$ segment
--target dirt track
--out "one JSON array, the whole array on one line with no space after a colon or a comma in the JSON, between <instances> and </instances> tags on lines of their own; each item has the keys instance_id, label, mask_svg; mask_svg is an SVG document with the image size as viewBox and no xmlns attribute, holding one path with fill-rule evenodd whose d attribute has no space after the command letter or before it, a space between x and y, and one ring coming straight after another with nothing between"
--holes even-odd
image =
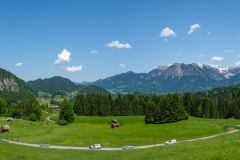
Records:
<instances>
[{"instance_id":1,"label":"dirt track","mask_svg":"<svg viewBox=\"0 0 240 160\"><path fill-rule=\"evenodd\" d=\"M192 141L201 140L213 138L221 135L233 133L238 131L237 130L233 130L233 131L228 132L214 135L205 137L198 138L186 140L175 142L178 143L188 142ZM61 149L65 149L82 150L89 150L89 147L81 147L65 146L51 146L51 145L48 147L46 148ZM40 147L40 144L32 144L19 142L11 141L6 141L6 142L15 144L29 146L36 147ZM163 143L161 144L150 145L142 146L138 146L134 147L134 149L138 149L149 148L156 146L164 146L165 144ZM122 148L102 148L100 149L94 149L97 150L122 150Z\"/></svg>"}]
</instances>

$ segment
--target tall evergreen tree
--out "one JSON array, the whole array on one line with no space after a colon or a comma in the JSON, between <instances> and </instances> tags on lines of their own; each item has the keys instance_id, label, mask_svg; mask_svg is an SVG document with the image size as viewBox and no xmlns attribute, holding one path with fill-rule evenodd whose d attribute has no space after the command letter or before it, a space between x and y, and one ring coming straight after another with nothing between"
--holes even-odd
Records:
<instances>
[{"instance_id":1,"label":"tall evergreen tree","mask_svg":"<svg viewBox=\"0 0 240 160\"><path fill-rule=\"evenodd\" d=\"M84 104L83 111L84 116L92 116L91 112L92 113L91 111L93 109L91 107L93 102L92 101L91 95L88 93L85 98L84 100Z\"/></svg>"},{"instance_id":2,"label":"tall evergreen tree","mask_svg":"<svg viewBox=\"0 0 240 160\"><path fill-rule=\"evenodd\" d=\"M75 114L79 115L77 116L83 115L84 101L84 95L82 94L78 94L76 99L74 103L73 109Z\"/></svg>"},{"instance_id":3,"label":"tall evergreen tree","mask_svg":"<svg viewBox=\"0 0 240 160\"><path fill-rule=\"evenodd\" d=\"M208 98L204 98L202 106L202 110L203 114L202 117L205 118L210 118L210 102Z\"/></svg>"},{"instance_id":4,"label":"tall evergreen tree","mask_svg":"<svg viewBox=\"0 0 240 160\"><path fill-rule=\"evenodd\" d=\"M182 98L183 99L183 103L186 111L189 115L192 115L193 111L192 113L193 107L193 101L194 103L192 96L190 92L188 92L184 94Z\"/></svg>"},{"instance_id":5,"label":"tall evergreen tree","mask_svg":"<svg viewBox=\"0 0 240 160\"><path fill-rule=\"evenodd\" d=\"M154 113L156 109L156 105L154 101L149 100L148 103L145 113L145 124L154 123Z\"/></svg>"},{"instance_id":6,"label":"tall evergreen tree","mask_svg":"<svg viewBox=\"0 0 240 160\"><path fill-rule=\"evenodd\" d=\"M60 106L59 117L59 121L64 121L62 120L69 122L73 122L74 120L74 113L72 105L68 100L64 99Z\"/></svg>"}]
</instances>

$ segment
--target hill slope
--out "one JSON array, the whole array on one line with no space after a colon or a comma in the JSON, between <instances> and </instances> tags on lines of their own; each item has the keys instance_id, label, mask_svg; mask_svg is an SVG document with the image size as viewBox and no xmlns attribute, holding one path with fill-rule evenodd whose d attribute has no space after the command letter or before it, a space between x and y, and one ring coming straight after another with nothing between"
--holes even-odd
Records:
<instances>
[{"instance_id":1,"label":"hill slope","mask_svg":"<svg viewBox=\"0 0 240 160\"><path fill-rule=\"evenodd\" d=\"M11 73L5 70L0 68L0 97L3 98L8 98L15 102L15 101L25 99L35 99L36 95L34 91L21 79L20 79Z\"/></svg>"},{"instance_id":2,"label":"hill slope","mask_svg":"<svg viewBox=\"0 0 240 160\"><path fill-rule=\"evenodd\" d=\"M36 92L40 91L52 93L56 93L59 91L63 91L68 92L77 91L80 93L94 93L109 94L109 93L106 89L99 87L95 85L86 86L80 85L76 85L76 82L72 82L71 80L59 76L55 76L55 77L44 79L39 79L32 81L28 81L27 84Z\"/></svg>"},{"instance_id":3,"label":"hill slope","mask_svg":"<svg viewBox=\"0 0 240 160\"><path fill-rule=\"evenodd\" d=\"M40 91L54 93L59 90L67 91L69 92L76 89L77 87L78 86L71 81L69 79L58 76L55 76L55 77L43 79L39 79L32 81L28 81L27 83L35 92Z\"/></svg>"},{"instance_id":4,"label":"hill slope","mask_svg":"<svg viewBox=\"0 0 240 160\"><path fill-rule=\"evenodd\" d=\"M111 93L109 92L105 89L104 88L93 85L89 85L91 86L87 86L83 88L78 92L81 93L92 93L90 94L94 93L93 94L99 93L97 94L107 94Z\"/></svg>"}]
</instances>

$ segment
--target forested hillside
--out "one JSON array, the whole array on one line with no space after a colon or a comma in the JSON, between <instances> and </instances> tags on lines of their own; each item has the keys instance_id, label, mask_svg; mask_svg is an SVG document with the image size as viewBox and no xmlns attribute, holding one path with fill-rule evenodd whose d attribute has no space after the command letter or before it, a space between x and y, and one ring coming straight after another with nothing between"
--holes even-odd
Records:
<instances>
[{"instance_id":1,"label":"forested hillside","mask_svg":"<svg viewBox=\"0 0 240 160\"><path fill-rule=\"evenodd\" d=\"M102 94L109 94L109 92L105 89L104 88L93 85L88 86L84 87L78 91L80 92L78 93L88 93L97 94L95 93Z\"/></svg>"},{"instance_id":2,"label":"forested hillside","mask_svg":"<svg viewBox=\"0 0 240 160\"><path fill-rule=\"evenodd\" d=\"M76 89L77 87L78 86L71 81L69 79L58 76L55 76L55 77L43 79L39 79L32 81L28 81L27 83L35 92L40 91L54 93L57 91L61 90L66 91L71 91Z\"/></svg>"},{"instance_id":3,"label":"forested hillside","mask_svg":"<svg viewBox=\"0 0 240 160\"><path fill-rule=\"evenodd\" d=\"M212 90L210 90L203 92L190 93L190 92L183 94L183 101L185 108L189 115L194 116L205 118L235 118L240 119L240 84L236 85L232 85L232 86L216 88Z\"/></svg>"},{"instance_id":4,"label":"forested hillside","mask_svg":"<svg viewBox=\"0 0 240 160\"><path fill-rule=\"evenodd\" d=\"M21 79L17 77L11 73L5 70L0 68L0 97L2 98L6 98L11 99L11 101L15 102L19 100L30 99L35 99L36 95L34 91Z\"/></svg>"},{"instance_id":5,"label":"forested hillside","mask_svg":"<svg viewBox=\"0 0 240 160\"><path fill-rule=\"evenodd\" d=\"M94 85L86 86L81 85L77 85L71 81L69 79L58 76L56 76L51 78L45 79L38 79L34 81L28 81L27 84L36 92L40 91L54 94L55 95L61 93L62 96L67 95L67 93L71 93L72 91L76 91L80 93L94 93L109 94L109 92L105 89Z\"/></svg>"}]
</instances>

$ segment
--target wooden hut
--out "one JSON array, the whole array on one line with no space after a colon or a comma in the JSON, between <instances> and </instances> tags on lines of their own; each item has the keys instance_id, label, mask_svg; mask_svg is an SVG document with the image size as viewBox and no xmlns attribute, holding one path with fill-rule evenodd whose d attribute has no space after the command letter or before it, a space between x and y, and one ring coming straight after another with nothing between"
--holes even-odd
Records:
<instances>
[{"instance_id":1,"label":"wooden hut","mask_svg":"<svg viewBox=\"0 0 240 160\"><path fill-rule=\"evenodd\" d=\"M116 119L113 119L111 122L111 127L114 128L118 128L119 126L119 125Z\"/></svg>"},{"instance_id":2,"label":"wooden hut","mask_svg":"<svg viewBox=\"0 0 240 160\"><path fill-rule=\"evenodd\" d=\"M3 134L5 132L9 132L10 131L10 127L8 125L4 125L3 124L2 129Z\"/></svg>"}]
</instances>

